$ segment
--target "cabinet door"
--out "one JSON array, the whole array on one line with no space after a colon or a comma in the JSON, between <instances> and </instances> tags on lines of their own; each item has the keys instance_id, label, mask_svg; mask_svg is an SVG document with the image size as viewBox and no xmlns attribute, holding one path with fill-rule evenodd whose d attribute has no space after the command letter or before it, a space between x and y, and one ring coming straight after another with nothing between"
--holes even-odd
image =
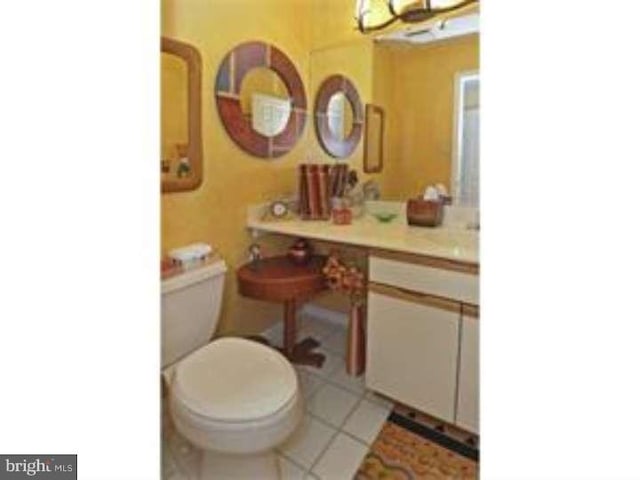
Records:
<instances>
[{"instance_id":1,"label":"cabinet door","mask_svg":"<svg viewBox=\"0 0 640 480\"><path fill-rule=\"evenodd\" d=\"M366 386L382 393L403 403L450 422L454 421L459 323L459 305L442 300L434 302L426 301L424 295L413 295L390 287L370 284L368 302Z\"/></svg>"},{"instance_id":2,"label":"cabinet door","mask_svg":"<svg viewBox=\"0 0 640 480\"><path fill-rule=\"evenodd\" d=\"M478 433L479 425L479 322L477 317L469 315L463 313L462 322L460 357L460 366L458 396L458 402L456 418L456 424L467 430Z\"/></svg>"}]
</instances>

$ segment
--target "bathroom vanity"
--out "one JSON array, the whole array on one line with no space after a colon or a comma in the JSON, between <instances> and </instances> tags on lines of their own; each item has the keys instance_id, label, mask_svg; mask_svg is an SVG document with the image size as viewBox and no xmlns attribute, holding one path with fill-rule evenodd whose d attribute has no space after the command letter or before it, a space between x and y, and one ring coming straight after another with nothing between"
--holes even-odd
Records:
<instances>
[{"instance_id":1,"label":"bathroom vanity","mask_svg":"<svg viewBox=\"0 0 640 480\"><path fill-rule=\"evenodd\" d=\"M402 211L391 223L383 223L368 214L346 226L338 226L326 221L305 221L294 219L283 221L264 221L250 208L247 226L254 234L269 233L313 239L358 247L368 255L367 358L365 381L368 388L469 431L478 433L479 289L478 232L458 226L426 228L408 226Z\"/></svg>"},{"instance_id":2,"label":"bathroom vanity","mask_svg":"<svg viewBox=\"0 0 640 480\"><path fill-rule=\"evenodd\" d=\"M409 255L397 252L372 251L369 256L369 274L366 384L370 388L472 432L478 433L478 266L425 256Z\"/></svg>"}]
</instances>

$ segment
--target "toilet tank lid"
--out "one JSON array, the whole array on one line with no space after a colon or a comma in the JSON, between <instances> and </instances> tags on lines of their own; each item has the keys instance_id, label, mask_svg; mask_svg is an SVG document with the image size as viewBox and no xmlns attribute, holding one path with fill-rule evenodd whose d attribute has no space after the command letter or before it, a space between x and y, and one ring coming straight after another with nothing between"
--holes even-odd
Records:
<instances>
[{"instance_id":1,"label":"toilet tank lid","mask_svg":"<svg viewBox=\"0 0 640 480\"><path fill-rule=\"evenodd\" d=\"M227 269L225 262L219 256L215 256L189 268L179 268L176 272L171 274L167 277L162 279L161 292L162 294L181 289L219 275L224 275Z\"/></svg>"}]
</instances>

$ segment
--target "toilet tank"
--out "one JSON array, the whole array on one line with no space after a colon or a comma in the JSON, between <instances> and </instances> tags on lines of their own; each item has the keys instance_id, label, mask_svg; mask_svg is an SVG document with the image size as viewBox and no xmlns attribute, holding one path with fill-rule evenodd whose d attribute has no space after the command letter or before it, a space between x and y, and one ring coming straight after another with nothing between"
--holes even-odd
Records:
<instances>
[{"instance_id":1,"label":"toilet tank","mask_svg":"<svg viewBox=\"0 0 640 480\"><path fill-rule=\"evenodd\" d=\"M195 350L208 343L217 326L221 307L225 272L226 268L224 261L218 258L213 258L198 266L176 274L162 280L161 291L162 300L161 307L161 334L162 346L161 360L163 369Z\"/></svg>"}]
</instances>

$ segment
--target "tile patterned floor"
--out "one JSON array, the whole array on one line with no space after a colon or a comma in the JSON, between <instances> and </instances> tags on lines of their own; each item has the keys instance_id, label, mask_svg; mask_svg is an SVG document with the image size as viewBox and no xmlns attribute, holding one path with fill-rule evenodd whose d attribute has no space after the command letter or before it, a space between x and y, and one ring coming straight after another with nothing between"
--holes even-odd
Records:
<instances>
[{"instance_id":1,"label":"tile patterned floor","mask_svg":"<svg viewBox=\"0 0 640 480\"><path fill-rule=\"evenodd\" d=\"M322 369L312 367L296 366L306 406L306 411L303 421L297 430L278 451L282 480L350 480L356 472L369 447L376 437L393 407L393 403L365 389L363 377L355 378L346 375L344 362L346 327L320 319L308 317L301 318L299 339L312 336L322 343L320 350L328 356ZM163 480L197 480L196 468L201 452L186 441L171 427L169 417L165 414L163 430ZM277 325L265 334L274 344L281 342L281 323Z\"/></svg>"}]
</instances>

